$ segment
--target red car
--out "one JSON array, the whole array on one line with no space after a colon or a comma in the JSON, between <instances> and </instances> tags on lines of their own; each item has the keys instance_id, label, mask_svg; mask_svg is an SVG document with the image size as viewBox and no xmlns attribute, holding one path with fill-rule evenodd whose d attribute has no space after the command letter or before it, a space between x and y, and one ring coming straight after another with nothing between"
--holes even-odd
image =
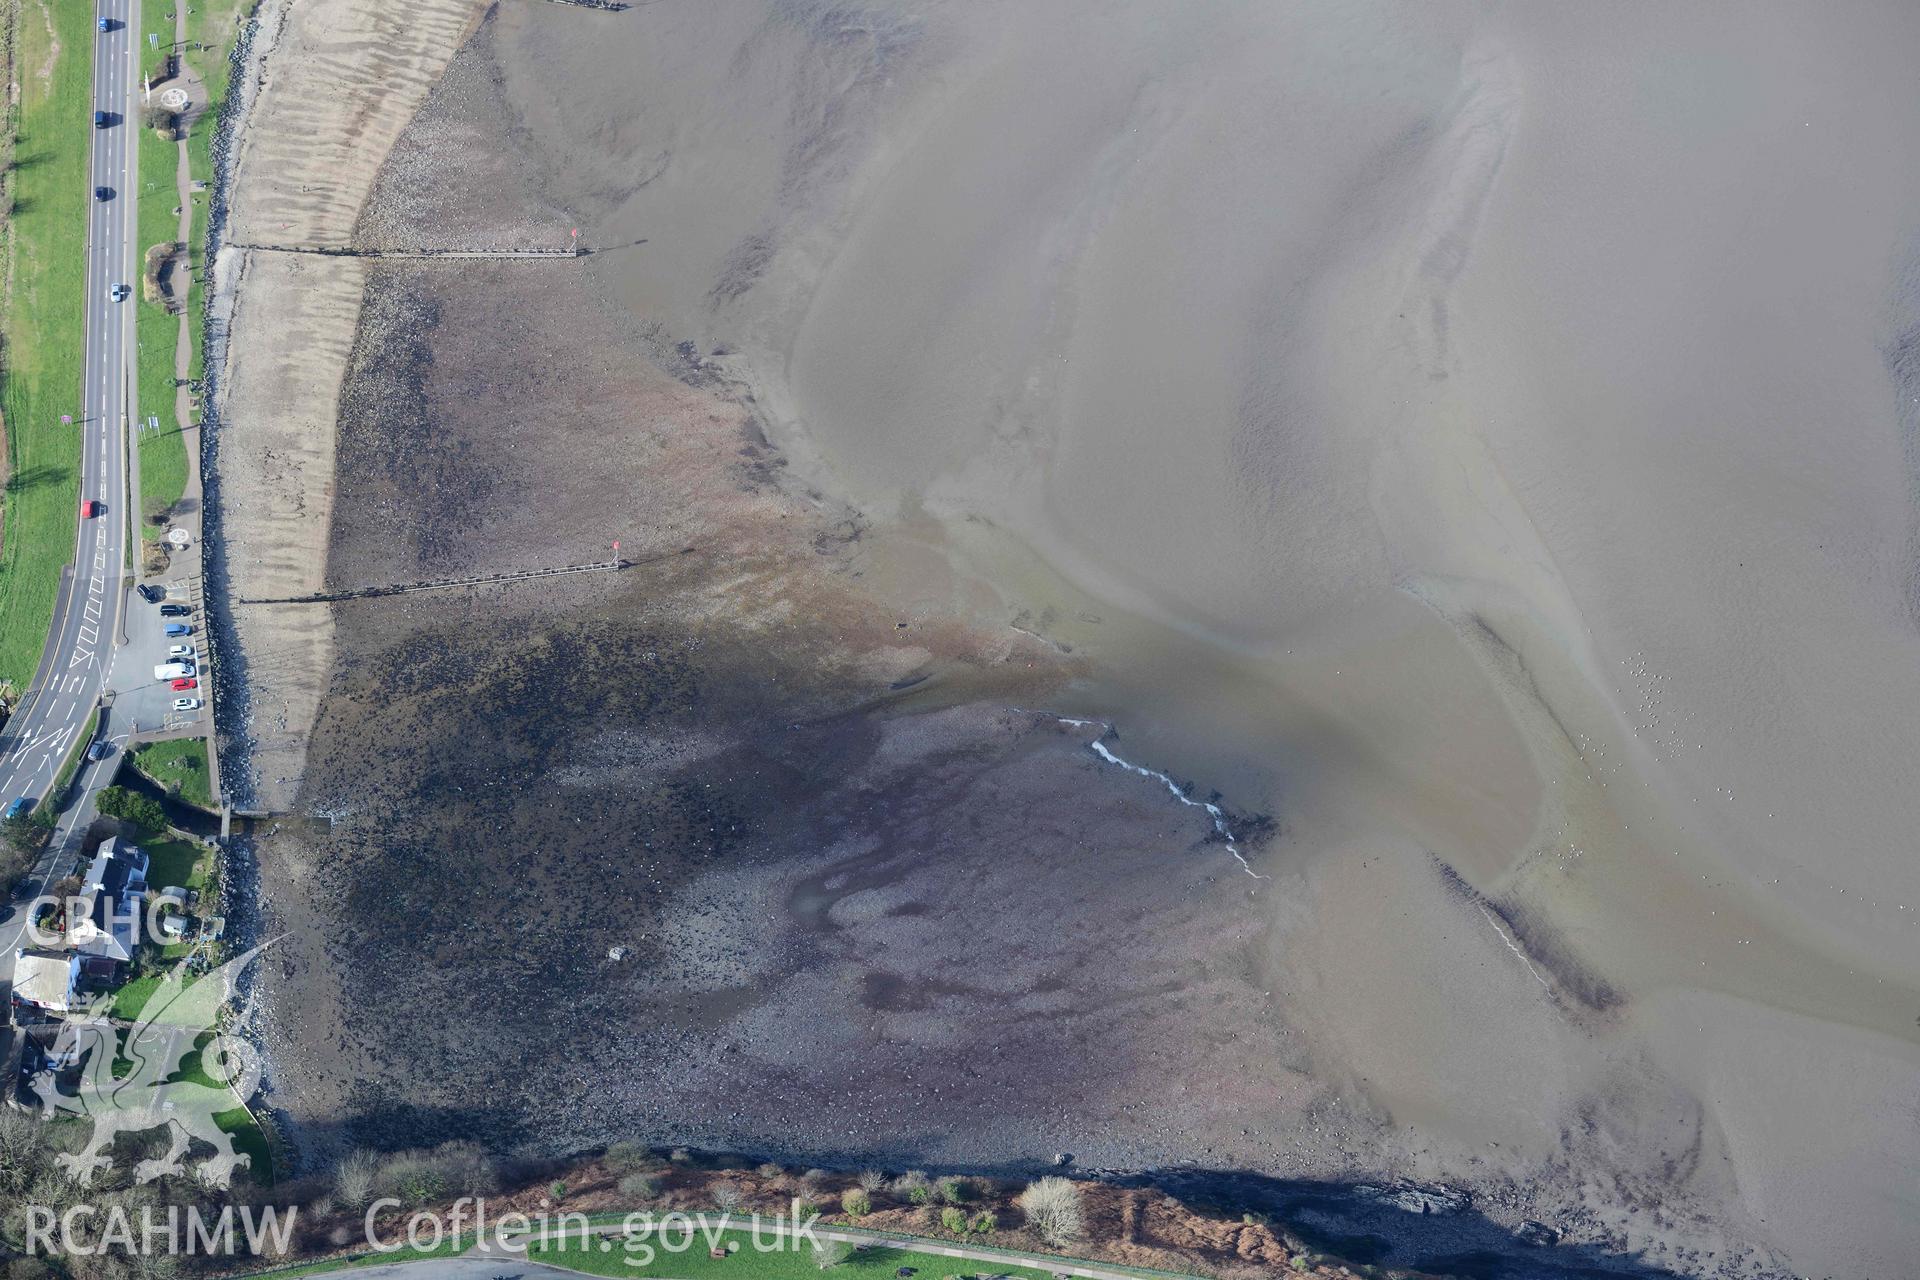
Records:
<instances>
[{"instance_id":1,"label":"red car","mask_svg":"<svg viewBox=\"0 0 1920 1280\"><path fill-rule=\"evenodd\" d=\"M176 691L190 690L197 688L197 680L193 678L176 678L171 683L171 688Z\"/></svg>"},{"instance_id":2,"label":"red car","mask_svg":"<svg viewBox=\"0 0 1920 1280\"><path fill-rule=\"evenodd\" d=\"M98 516L103 511L103 504L96 500L82 500L80 507L80 514L82 518L92 518Z\"/></svg>"}]
</instances>

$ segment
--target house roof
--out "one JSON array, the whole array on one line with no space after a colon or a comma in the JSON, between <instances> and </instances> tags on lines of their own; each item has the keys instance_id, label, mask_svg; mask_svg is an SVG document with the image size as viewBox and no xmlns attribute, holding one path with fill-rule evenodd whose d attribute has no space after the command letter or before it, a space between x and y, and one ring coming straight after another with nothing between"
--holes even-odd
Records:
<instances>
[{"instance_id":1,"label":"house roof","mask_svg":"<svg viewBox=\"0 0 1920 1280\"><path fill-rule=\"evenodd\" d=\"M74 982L78 969L78 959L72 955L27 951L23 950L16 953L13 990L16 998L49 1010L63 1012L71 1008Z\"/></svg>"}]
</instances>

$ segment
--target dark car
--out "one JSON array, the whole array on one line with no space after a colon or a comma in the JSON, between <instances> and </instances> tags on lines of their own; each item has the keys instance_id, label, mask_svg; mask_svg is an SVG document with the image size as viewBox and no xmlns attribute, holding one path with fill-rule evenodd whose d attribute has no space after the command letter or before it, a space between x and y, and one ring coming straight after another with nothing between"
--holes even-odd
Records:
<instances>
[{"instance_id":1,"label":"dark car","mask_svg":"<svg viewBox=\"0 0 1920 1280\"><path fill-rule=\"evenodd\" d=\"M159 612L162 617L186 617L191 616L192 610L187 606L176 604L164 604L160 606Z\"/></svg>"},{"instance_id":2,"label":"dark car","mask_svg":"<svg viewBox=\"0 0 1920 1280\"><path fill-rule=\"evenodd\" d=\"M98 31L103 33L112 31L116 25L113 19L105 17L98 18L97 27Z\"/></svg>"},{"instance_id":3,"label":"dark car","mask_svg":"<svg viewBox=\"0 0 1920 1280\"><path fill-rule=\"evenodd\" d=\"M96 111L94 114L94 125L96 129L103 129L109 127L111 120L109 113L102 111Z\"/></svg>"},{"instance_id":4,"label":"dark car","mask_svg":"<svg viewBox=\"0 0 1920 1280\"><path fill-rule=\"evenodd\" d=\"M164 589L155 584L142 584L137 589L139 595L149 603L157 603L164 599L165 594Z\"/></svg>"},{"instance_id":5,"label":"dark car","mask_svg":"<svg viewBox=\"0 0 1920 1280\"><path fill-rule=\"evenodd\" d=\"M107 186L97 186L94 190L95 200L104 202L112 199L114 192L112 188Z\"/></svg>"},{"instance_id":6,"label":"dark car","mask_svg":"<svg viewBox=\"0 0 1920 1280\"><path fill-rule=\"evenodd\" d=\"M112 742L103 738L96 741L89 746L86 754L89 761L97 762L105 759L113 754L114 748Z\"/></svg>"}]
</instances>

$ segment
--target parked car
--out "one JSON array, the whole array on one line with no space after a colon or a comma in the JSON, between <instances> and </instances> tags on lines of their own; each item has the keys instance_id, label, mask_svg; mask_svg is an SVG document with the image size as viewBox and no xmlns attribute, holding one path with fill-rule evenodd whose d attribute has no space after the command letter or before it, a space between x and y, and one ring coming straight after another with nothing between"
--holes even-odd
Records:
<instances>
[{"instance_id":1,"label":"parked car","mask_svg":"<svg viewBox=\"0 0 1920 1280\"><path fill-rule=\"evenodd\" d=\"M195 676L196 672L192 664L184 662L171 662L158 665L154 669L154 678L159 681L167 681Z\"/></svg>"},{"instance_id":2,"label":"parked car","mask_svg":"<svg viewBox=\"0 0 1920 1280\"><path fill-rule=\"evenodd\" d=\"M192 611L190 607L183 605L169 603L160 605L160 615L164 617L184 617L191 616Z\"/></svg>"},{"instance_id":3,"label":"parked car","mask_svg":"<svg viewBox=\"0 0 1920 1280\"><path fill-rule=\"evenodd\" d=\"M113 754L114 747L110 740L103 738L97 740L89 746L87 753L87 759L96 762L103 760Z\"/></svg>"},{"instance_id":4,"label":"parked car","mask_svg":"<svg viewBox=\"0 0 1920 1280\"><path fill-rule=\"evenodd\" d=\"M165 625L164 634L169 637L184 637L192 634L192 626L176 623Z\"/></svg>"},{"instance_id":5,"label":"parked car","mask_svg":"<svg viewBox=\"0 0 1920 1280\"><path fill-rule=\"evenodd\" d=\"M199 709L202 701L196 697L180 697L174 699L172 703L172 709L176 711L191 711Z\"/></svg>"},{"instance_id":6,"label":"parked car","mask_svg":"<svg viewBox=\"0 0 1920 1280\"><path fill-rule=\"evenodd\" d=\"M82 500L80 504L80 518L87 519L96 517L104 511L104 504L97 500Z\"/></svg>"},{"instance_id":7,"label":"parked car","mask_svg":"<svg viewBox=\"0 0 1920 1280\"><path fill-rule=\"evenodd\" d=\"M125 300L131 293L130 287L124 283L117 283L111 286L109 293L110 300L117 303Z\"/></svg>"},{"instance_id":8,"label":"parked car","mask_svg":"<svg viewBox=\"0 0 1920 1280\"><path fill-rule=\"evenodd\" d=\"M104 202L112 199L114 192L112 188L107 186L97 186L94 190L95 199L100 202Z\"/></svg>"},{"instance_id":9,"label":"parked car","mask_svg":"<svg viewBox=\"0 0 1920 1280\"><path fill-rule=\"evenodd\" d=\"M189 661L193 660L195 656L194 648L190 645L184 644L177 644L169 647L168 652L168 658Z\"/></svg>"},{"instance_id":10,"label":"parked car","mask_svg":"<svg viewBox=\"0 0 1920 1280\"><path fill-rule=\"evenodd\" d=\"M12 821L25 816L31 811L33 804L32 798L24 796L12 801L7 808L5 814L5 821Z\"/></svg>"},{"instance_id":11,"label":"parked car","mask_svg":"<svg viewBox=\"0 0 1920 1280\"><path fill-rule=\"evenodd\" d=\"M160 586L153 584L142 584L137 589L140 596L149 603L159 603L164 597L164 591Z\"/></svg>"},{"instance_id":12,"label":"parked car","mask_svg":"<svg viewBox=\"0 0 1920 1280\"><path fill-rule=\"evenodd\" d=\"M197 679L190 677L175 678L171 683L172 690L178 692L197 688Z\"/></svg>"}]
</instances>

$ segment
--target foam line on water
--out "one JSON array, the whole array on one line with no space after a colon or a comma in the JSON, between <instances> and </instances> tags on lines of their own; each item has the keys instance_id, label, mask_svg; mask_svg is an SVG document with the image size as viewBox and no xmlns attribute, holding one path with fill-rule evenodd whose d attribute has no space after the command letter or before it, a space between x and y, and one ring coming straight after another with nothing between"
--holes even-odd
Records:
<instances>
[{"instance_id":1,"label":"foam line on water","mask_svg":"<svg viewBox=\"0 0 1920 1280\"><path fill-rule=\"evenodd\" d=\"M1078 728L1098 728L1102 733L1088 744L1091 750L1105 761L1135 774L1161 782L1182 805L1204 809L1210 818L1215 831L1224 841L1226 847L1250 877L1263 880L1270 878L1255 871L1241 852L1234 834L1223 810L1212 802L1192 800L1180 785L1166 773L1135 764L1112 752L1102 740L1105 734L1112 731L1112 726L1105 722L1056 716L1059 723Z\"/></svg>"}]
</instances>

